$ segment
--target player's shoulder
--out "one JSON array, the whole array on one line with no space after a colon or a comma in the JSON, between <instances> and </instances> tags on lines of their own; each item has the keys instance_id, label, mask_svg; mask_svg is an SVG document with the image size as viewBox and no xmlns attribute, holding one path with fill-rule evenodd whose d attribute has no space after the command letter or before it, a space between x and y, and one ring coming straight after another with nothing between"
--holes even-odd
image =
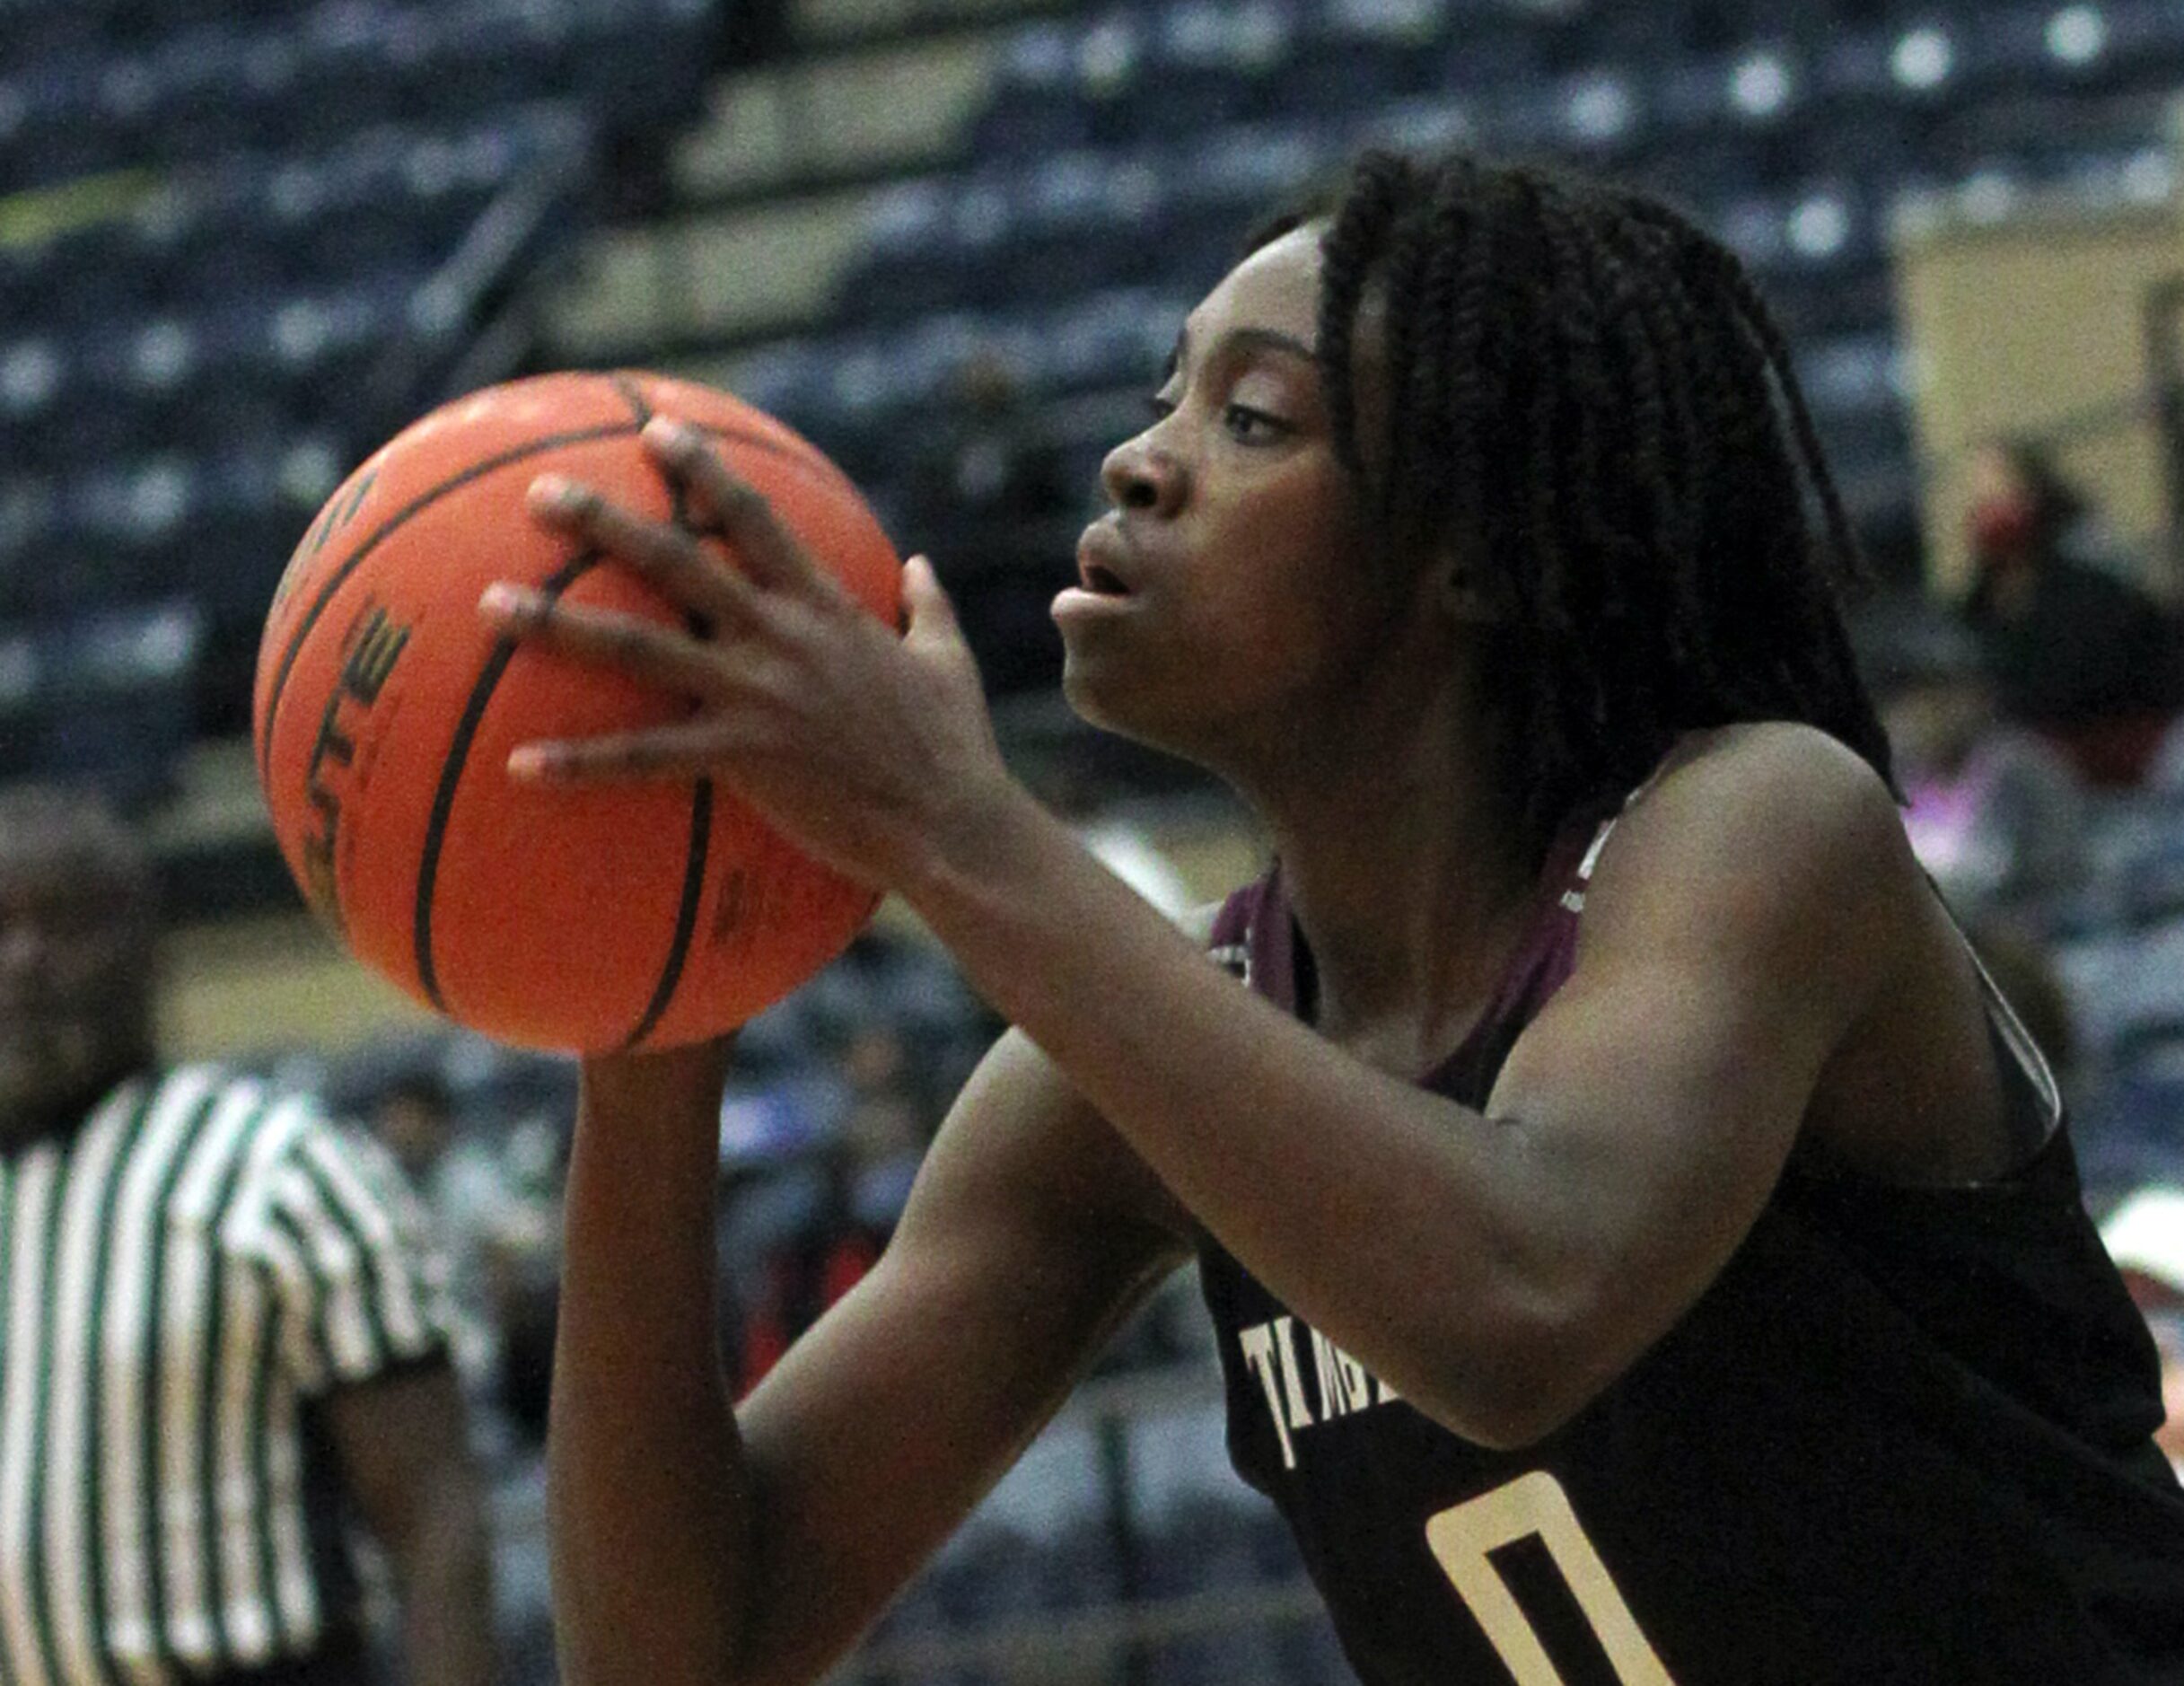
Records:
<instances>
[{"instance_id":1,"label":"player's shoulder","mask_svg":"<svg viewBox=\"0 0 2184 1686\"><path fill-rule=\"evenodd\" d=\"M1794 722L1769 721L1725 726L1688 735L1622 813L1599 862L1587 909L1611 917L1618 904L1750 900L1820 918L1908 891L1920 881L1893 794L1879 770L1840 740L1817 728Z\"/></svg>"}]
</instances>

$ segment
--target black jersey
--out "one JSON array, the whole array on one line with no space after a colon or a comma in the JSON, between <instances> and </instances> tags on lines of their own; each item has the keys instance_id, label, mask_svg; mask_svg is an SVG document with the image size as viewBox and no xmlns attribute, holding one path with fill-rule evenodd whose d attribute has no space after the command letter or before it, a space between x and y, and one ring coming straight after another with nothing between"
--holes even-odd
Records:
<instances>
[{"instance_id":1,"label":"black jersey","mask_svg":"<svg viewBox=\"0 0 2184 1686\"><path fill-rule=\"evenodd\" d=\"M1201 1246L1202 1280L1219 1337L1233 1462L1285 1515L1352 1663L1368 1686L1713 1686L2184 1682L2184 1495L2150 1436L2162 1418L2155 1349L2086 1215L2053 1080L1989 984L1990 1021L2013 1105L2039 1110L2046 1145L2013 1176L1972 1188L1906 1189L1792 1162L1746 1240L1682 1321L1581 1413L1539 1445L1510 1453L1482 1448L1433 1423L1292 1313L1215 1243ZM1543 881L1534 925L1487 1014L1428 1087L1480 1108L1516 1036L1570 973L1586 882L1608 826L1583 825L1565 838ZM1310 964L1276 870L1224 907L1212 936L1216 956L1289 1011L1310 991Z\"/></svg>"}]
</instances>

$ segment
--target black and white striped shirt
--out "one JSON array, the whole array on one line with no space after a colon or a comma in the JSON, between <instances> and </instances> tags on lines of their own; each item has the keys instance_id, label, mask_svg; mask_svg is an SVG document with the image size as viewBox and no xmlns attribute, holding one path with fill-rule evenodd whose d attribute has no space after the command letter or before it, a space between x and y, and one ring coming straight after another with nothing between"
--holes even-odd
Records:
<instances>
[{"instance_id":1,"label":"black and white striped shirt","mask_svg":"<svg viewBox=\"0 0 2184 1686\"><path fill-rule=\"evenodd\" d=\"M73 1135L0 1155L0 1681L10 1686L143 1686L308 1655L348 1619L351 1582L328 1506L327 1448L310 1419L314 1398L445 1349L445 1272L417 1205L383 1150L300 1097L201 1065L124 1084Z\"/></svg>"}]
</instances>

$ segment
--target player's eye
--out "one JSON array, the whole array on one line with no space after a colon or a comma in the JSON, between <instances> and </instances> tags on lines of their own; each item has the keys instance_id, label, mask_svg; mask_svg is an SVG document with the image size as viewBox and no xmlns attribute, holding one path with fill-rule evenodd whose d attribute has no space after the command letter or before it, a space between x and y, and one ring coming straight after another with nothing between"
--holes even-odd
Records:
<instances>
[{"instance_id":1,"label":"player's eye","mask_svg":"<svg viewBox=\"0 0 2184 1686\"><path fill-rule=\"evenodd\" d=\"M1163 391L1150 396L1146 400L1146 406L1152 422L1156 424L1172 415L1177 408L1176 401Z\"/></svg>"},{"instance_id":2,"label":"player's eye","mask_svg":"<svg viewBox=\"0 0 2184 1686\"><path fill-rule=\"evenodd\" d=\"M1268 413L1247 406L1232 403L1223 408L1223 425L1232 435L1245 443L1267 443L1289 431L1289 424Z\"/></svg>"}]
</instances>

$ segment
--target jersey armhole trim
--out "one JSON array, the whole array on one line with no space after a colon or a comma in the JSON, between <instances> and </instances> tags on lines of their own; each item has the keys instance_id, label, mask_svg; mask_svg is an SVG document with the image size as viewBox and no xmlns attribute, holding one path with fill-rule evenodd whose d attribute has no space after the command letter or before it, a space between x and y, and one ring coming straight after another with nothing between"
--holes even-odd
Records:
<instances>
[{"instance_id":1,"label":"jersey armhole trim","mask_svg":"<svg viewBox=\"0 0 2184 1686\"><path fill-rule=\"evenodd\" d=\"M2063 1124L2064 1103L2060 1089L2048 1059L2013 1007L1993 978L1986 963L1944 903L1943 909L1974 968L1982 989L1987 1014L2022 1069L2032 1083L2044 1109L2039 1148L2047 1147Z\"/></svg>"}]
</instances>

